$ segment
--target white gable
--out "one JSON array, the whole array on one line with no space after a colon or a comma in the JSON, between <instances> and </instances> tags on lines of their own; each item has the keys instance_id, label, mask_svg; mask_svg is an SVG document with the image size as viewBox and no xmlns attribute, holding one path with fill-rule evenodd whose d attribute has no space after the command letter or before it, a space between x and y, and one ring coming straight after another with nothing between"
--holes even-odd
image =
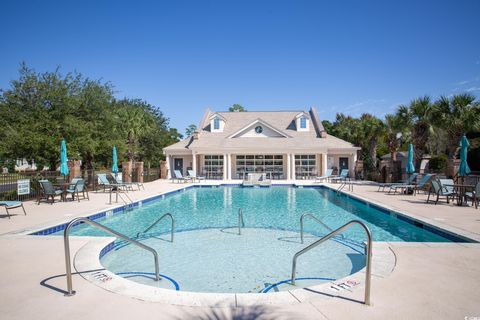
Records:
<instances>
[{"instance_id":1,"label":"white gable","mask_svg":"<svg viewBox=\"0 0 480 320\"><path fill-rule=\"evenodd\" d=\"M231 138L286 138L287 136L282 132L261 120L257 120L242 129L231 136Z\"/></svg>"}]
</instances>

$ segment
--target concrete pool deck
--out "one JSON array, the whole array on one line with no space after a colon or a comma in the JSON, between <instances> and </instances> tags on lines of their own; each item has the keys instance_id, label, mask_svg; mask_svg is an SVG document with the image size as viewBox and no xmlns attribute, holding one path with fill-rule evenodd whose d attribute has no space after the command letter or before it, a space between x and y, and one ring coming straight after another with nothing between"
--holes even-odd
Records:
<instances>
[{"instance_id":1,"label":"concrete pool deck","mask_svg":"<svg viewBox=\"0 0 480 320\"><path fill-rule=\"evenodd\" d=\"M367 307L351 299L362 301L363 290L358 288L334 298L322 297L310 299L293 305L269 305L220 308L175 306L160 302L148 302L109 292L74 274L73 282L77 295L67 298L62 295L65 288L65 269L62 237L24 235L26 231L53 225L119 205L108 205L108 193L90 193L91 201L72 202L36 205L32 202L26 202L27 217L20 210L10 219L0 215L0 262L2 297L0 304L1 319L96 319L113 318L122 319L143 318L176 319L383 319L431 318L448 319L480 316L480 244L452 243L387 243L396 256L396 268L387 278L372 277L372 307ZM388 195L377 193L374 186L356 185L353 194L448 229L454 229L475 238L480 237L480 209L443 204L425 204L426 196ZM146 184L146 191L129 192L129 196L135 200L187 186L160 180ZM90 240L74 237L71 241L72 256ZM310 184L305 181L298 181L299 184Z\"/></svg>"}]
</instances>

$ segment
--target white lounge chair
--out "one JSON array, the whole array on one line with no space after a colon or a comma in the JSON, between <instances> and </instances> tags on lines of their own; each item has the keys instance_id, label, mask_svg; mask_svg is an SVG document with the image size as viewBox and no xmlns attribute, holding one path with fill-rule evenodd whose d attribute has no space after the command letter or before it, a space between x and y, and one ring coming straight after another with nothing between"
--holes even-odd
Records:
<instances>
[{"instance_id":1,"label":"white lounge chair","mask_svg":"<svg viewBox=\"0 0 480 320\"><path fill-rule=\"evenodd\" d=\"M319 176L315 177L315 182L323 182L321 181L326 180L328 183L328 180L332 177L333 169L327 169L325 175L321 176Z\"/></svg>"},{"instance_id":2,"label":"white lounge chair","mask_svg":"<svg viewBox=\"0 0 480 320\"><path fill-rule=\"evenodd\" d=\"M197 180L200 182L202 180L206 180L206 177L202 176L199 176L197 175L195 170L187 170L188 174L188 177L190 177L194 183L196 179Z\"/></svg>"},{"instance_id":3,"label":"white lounge chair","mask_svg":"<svg viewBox=\"0 0 480 320\"><path fill-rule=\"evenodd\" d=\"M193 179L189 177L184 177L180 171L181 170L174 170L175 177L171 179L174 181L177 180L177 182L185 182L190 181Z\"/></svg>"}]
</instances>

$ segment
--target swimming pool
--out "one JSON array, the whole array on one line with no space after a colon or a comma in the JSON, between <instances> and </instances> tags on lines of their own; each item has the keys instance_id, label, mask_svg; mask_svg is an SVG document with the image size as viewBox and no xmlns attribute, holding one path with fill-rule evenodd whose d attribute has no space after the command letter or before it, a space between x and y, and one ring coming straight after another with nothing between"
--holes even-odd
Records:
<instances>
[{"instance_id":1,"label":"swimming pool","mask_svg":"<svg viewBox=\"0 0 480 320\"><path fill-rule=\"evenodd\" d=\"M140 236L143 243L156 249L160 258L160 271L167 281L153 282L153 262L150 254L122 241L116 241L114 248L101 257L101 263L112 272L140 283L175 290L203 292L271 292L292 289L287 280L290 276L292 255L329 231L312 220L306 220L305 227L307 234L305 244L300 244L299 229L299 218L305 212L312 212L333 230L349 221L355 219L365 222L371 230L374 241L439 242L463 241L444 232L405 219L379 207L339 194L328 188L300 188L292 187L246 188L231 186L205 188L190 188L124 213L100 218L96 221L132 238L147 228L163 214L169 212L174 216L176 224L174 243L169 242L169 222L162 222L149 232ZM304 287L342 278L358 271L364 267L365 261L363 242L366 238L360 227L355 226L345 232L343 237L337 237L301 257L297 270L297 286ZM72 235L102 236L107 234L86 225L78 225L72 229ZM241 236L237 234L238 208L242 208L246 227Z\"/></svg>"}]
</instances>

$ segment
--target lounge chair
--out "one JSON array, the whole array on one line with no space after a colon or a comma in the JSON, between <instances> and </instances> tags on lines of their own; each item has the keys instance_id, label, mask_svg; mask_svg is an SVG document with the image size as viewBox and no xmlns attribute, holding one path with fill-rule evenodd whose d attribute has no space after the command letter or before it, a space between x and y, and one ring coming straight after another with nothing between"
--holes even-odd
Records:
<instances>
[{"instance_id":1,"label":"lounge chair","mask_svg":"<svg viewBox=\"0 0 480 320\"><path fill-rule=\"evenodd\" d=\"M99 180L98 185L103 187L105 193L106 189L114 190L121 189L127 191L128 191L129 186L124 184L117 184L115 180L111 181L107 178L107 174L97 174L98 180Z\"/></svg>"},{"instance_id":2,"label":"lounge chair","mask_svg":"<svg viewBox=\"0 0 480 320\"><path fill-rule=\"evenodd\" d=\"M136 185L138 189L143 188L144 191L145 189L143 182L123 182L122 176L121 172L120 174L110 173L112 174L107 175L107 177L109 180L110 181L115 181L116 184L120 184L129 185L131 186ZM111 178L108 177L111 176ZM133 188L132 189L133 191Z\"/></svg>"},{"instance_id":3,"label":"lounge chair","mask_svg":"<svg viewBox=\"0 0 480 320\"><path fill-rule=\"evenodd\" d=\"M388 193L389 193L393 190L395 195L396 191L397 193L397 189L401 189L402 191L408 189L408 188L413 189L415 186L414 182L418 176L418 173L412 173L404 183L395 183L397 184L390 185Z\"/></svg>"},{"instance_id":4,"label":"lounge chair","mask_svg":"<svg viewBox=\"0 0 480 320\"><path fill-rule=\"evenodd\" d=\"M436 196L435 204L437 204L440 197L445 197L447 201L448 204L450 199L454 199L457 195L458 194L454 191L453 184L453 180L451 179L433 179L431 182L431 187L428 195L427 202L428 203L429 202L431 193L433 192Z\"/></svg>"},{"instance_id":5,"label":"lounge chair","mask_svg":"<svg viewBox=\"0 0 480 320\"><path fill-rule=\"evenodd\" d=\"M88 190L86 189L85 180L81 178L73 178L69 186L66 190L66 195L71 194L72 196L72 200L75 200L75 196L77 197L77 201L80 202L80 194L82 194L83 198L89 200Z\"/></svg>"},{"instance_id":6,"label":"lounge chair","mask_svg":"<svg viewBox=\"0 0 480 320\"><path fill-rule=\"evenodd\" d=\"M328 180L332 177L333 169L327 169L325 175L321 176L319 176L315 177L315 183L318 182L323 182L321 181L326 180L328 183Z\"/></svg>"},{"instance_id":7,"label":"lounge chair","mask_svg":"<svg viewBox=\"0 0 480 320\"><path fill-rule=\"evenodd\" d=\"M331 178L330 180L331 182L344 181L348 178L348 169L342 169L339 176Z\"/></svg>"},{"instance_id":8,"label":"lounge chair","mask_svg":"<svg viewBox=\"0 0 480 320\"><path fill-rule=\"evenodd\" d=\"M205 180L206 178L203 176L197 176L196 171L192 170L187 170L188 174L188 177L190 177L194 183L196 179L197 180L200 182L201 180Z\"/></svg>"},{"instance_id":9,"label":"lounge chair","mask_svg":"<svg viewBox=\"0 0 480 320\"><path fill-rule=\"evenodd\" d=\"M472 206L475 205L476 210L478 207L479 202L480 198L480 182L477 182L477 183L474 190L471 192L465 192L465 195L466 199L471 199L472 201Z\"/></svg>"},{"instance_id":10,"label":"lounge chair","mask_svg":"<svg viewBox=\"0 0 480 320\"><path fill-rule=\"evenodd\" d=\"M267 177L266 173L262 173L257 181L258 185L263 186L271 186L271 179L267 179Z\"/></svg>"},{"instance_id":11,"label":"lounge chair","mask_svg":"<svg viewBox=\"0 0 480 320\"><path fill-rule=\"evenodd\" d=\"M7 215L10 220L11 214L10 216L9 210L21 207L25 215L26 215L26 212L21 201L0 201L0 206L6 207L5 208L7 213Z\"/></svg>"},{"instance_id":12,"label":"lounge chair","mask_svg":"<svg viewBox=\"0 0 480 320\"><path fill-rule=\"evenodd\" d=\"M186 182L192 180L192 178L188 177L183 177L182 172L181 174L180 170L174 170L175 178L172 178L173 181L177 180L177 182Z\"/></svg>"},{"instance_id":13,"label":"lounge chair","mask_svg":"<svg viewBox=\"0 0 480 320\"><path fill-rule=\"evenodd\" d=\"M425 174L422 178L415 186L413 189L414 193L414 196L420 190L424 190L426 191L425 187L428 182L434 177L434 174Z\"/></svg>"},{"instance_id":14,"label":"lounge chair","mask_svg":"<svg viewBox=\"0 0 480 320\"><path fill-rule=\"evenodd\" d=\"M46 180L39 180L40 187L40 191L37 204L40 204L41 199L45 199L48 203L50 198L51 200L50 204L54 204L55 198L57 196L63 197L64 191L62 190L56 189L52 183L50 181Z\"/></svg>"}]
</instances>

